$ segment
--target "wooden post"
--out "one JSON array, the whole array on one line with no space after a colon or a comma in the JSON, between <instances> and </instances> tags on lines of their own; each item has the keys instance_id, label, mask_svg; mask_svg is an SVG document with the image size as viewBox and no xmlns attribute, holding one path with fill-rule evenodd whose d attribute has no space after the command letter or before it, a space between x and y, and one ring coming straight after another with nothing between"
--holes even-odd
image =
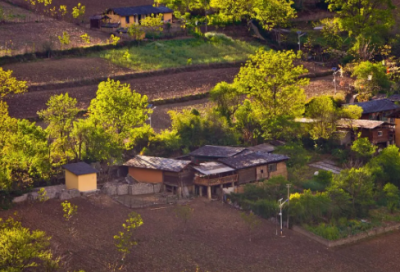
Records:
<instances>
[{"instance_id":1,"label":"wooden post","mask_svg":"<svg viewBox=\"0 0 400 272\"><path fill-rule=\"evenodd\" d=\"M211 190L211 186L207 186L208 199L212 200L210 199L212 199Z\"/></svg>"},{"instance_id":2,"label":"wooden post","mask_svg":"<svg viewBox=\"0 0 400 272\"><path fill-rule=\"evenodd\" d=\"M177 190L178 199L181 199L182 195L182 187L178 187Z\"/></svg>"},{"instance_id":3,"label":"wooden post","mask_svg":"<svg viewBox=\"0 0 400 272\"><path fill-rule=\"evenodd\" d=\"M197 186L199 187L199 194L201 198L203 194L203 186L201 185Z\"/></svg>"},{"instance_id":4,"label":"wooden post","mask_svg":"<svg viewBox=\"0 0 400 272\"><path fill-rule=\"evenodd\" d=\"M231 186L232 184L232 187L235 187L235 182L232 182Z\"/></svg>"}]
</instances>

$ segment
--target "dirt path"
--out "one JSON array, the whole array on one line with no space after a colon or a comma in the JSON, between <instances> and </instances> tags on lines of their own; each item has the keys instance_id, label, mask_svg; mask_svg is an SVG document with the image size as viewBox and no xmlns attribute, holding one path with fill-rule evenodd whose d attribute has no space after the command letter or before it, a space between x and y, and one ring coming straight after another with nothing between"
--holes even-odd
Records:
<instances>
[{"instance_id":1,"label":"dirt path","mask_svg":"<svg viewBox=\"0 0 400 272\"><path fill-rule=\"evenodd\" d=\"M198 198L189 204L194 210L192 218L185 224L175 216L173 206L155 210L150 208L133 210L142 215L144 223L135 233L138 244L128 256L126 265L127 271L196 271L196 266L202 271L218 272L269 271L333 271L352 271L357 272L396 271L400 270L400 265L397 261L400 233L394 233L343 248L327 249L320 244L290 230L284 230L284 238L275 235L276 225L269 220L261 220L261 224L253 235L252 242L249 241L249 231L240 216L239 211L219 202ZM77 198L70 201L79 207L75 225L76 233L73 237L68 232L63 219L60 201L52 200L41 205L25 206L18 206L12 210L0 212L0 217L4 218L16 211L21 216L23 225L35 229L45 230L52 238L52 246L57 249L57 254L64 255L68 261L70 271L82 269L86 271L111 271L106 265L118 261L119 257L114 245L113 236L122 230L122 224L131 210L106 198L100 200L93 198L89 199Z\"/></svg>"}]
</instances>

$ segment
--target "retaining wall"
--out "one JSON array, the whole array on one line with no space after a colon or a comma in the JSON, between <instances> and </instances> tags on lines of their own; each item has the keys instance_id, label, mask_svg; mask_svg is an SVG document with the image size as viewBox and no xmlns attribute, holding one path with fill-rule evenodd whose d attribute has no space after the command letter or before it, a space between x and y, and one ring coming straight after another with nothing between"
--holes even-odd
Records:
<instances>
[{"instance_id":1,"label":"retaining wall","mask_svg":"<svg viewBox=\"0 0 400 272\"><path fill-rule=\"evenodd\" d=\"M126 184L112 184L108 183L110 184L105 184L102 189L102 192L110 196L121 195L143 195L147 194L160 193L162 190L162 184L139 183L138 183L130 185Z\"/></svg>"},{"instance_id":2,"label":"retaining wall","mask_svg":"<svg viewBox=\"0 0 400 272\"><path fill-rule=\"evenodd\" d=\"M378 227L362 233L350 236L346 238L331 241L321 237L298 226L293 226L293 230L306 236L311 239L320 243L328 247L335 247L344 245L357 242L364 239L397 230L400 230L400 223L398 223L393 225L387 226Z\"/></svg>"}]
</instances>

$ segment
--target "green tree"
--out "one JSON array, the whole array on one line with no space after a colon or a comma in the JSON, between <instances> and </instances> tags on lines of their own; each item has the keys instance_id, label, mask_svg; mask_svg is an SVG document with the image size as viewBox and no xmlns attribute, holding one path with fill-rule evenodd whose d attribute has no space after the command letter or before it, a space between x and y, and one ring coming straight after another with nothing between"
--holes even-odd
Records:
<instances>
[{"instance_id":1,"label":"green tree","mask_svg":"<svg viewBox=\"0 0 400 272\"><path fill-rule=\"evenodd\" d=\"M363 168L355 169L355 168L343 170L339 175L335 176L332 183L332 187L343 190L349 194L351 199L352 207L352 216L362 216L366 211L369 205L374 203L373 199L374 181L371 173L368 168L364 167Z\"/></svg>"},{"instance_id":2,"label":"green tree","mask_svg":"<svg viewBox=\"0 0 400 272\"><path fill-rule=\"evenodd\" d=\"M376 49L376 45L383 45L386 36L395 23L394 12L395 7L391 0L326 0L329 5L329 9L336 12L338 16L334 20L334 24L336 24L338 29L342 31L346 31L351 38L355 39L353 50L363 59L367 59L371 56L371 52Z\"/></svg>"},{"instance_id":3,"label":"green tree","mask_svg":"<svg viewBox=\"0 0 400 272\"><path fill-rule=\"evenodd\" d=\"M137 24L131 24L128 28L127 32L129 36L135 40L137 40L140 44L140 41L144 38L145 32L141 26Z\"/></svg>"},{"instance_id":4,"label":"green tree","mask_svg":"<svg viewBox=\"0 0 400 272\"><path fill-rule=\"evenodd\" d=\"M312 139L317 140L321 138L325 139L329 139L336 130L336 124L339 117L338 111L332 97L326 95L313 98L308 104L305 115L310 118L314 120L310 125L310 129L309 132Z\"/></svg>"},{"instance_id":5,"label":"green tree","mask_svg":"<svg viewBox=\"0 0 400 272\"><path fill-rule=\"evenodd\" d=\"M245 20L249 21L253 19L258 20L264 29L269 30L278 25L285 25L292 19L296 17L296 13L292 6L293 2L284 0L271 0L267 1L259 0L211 0L210 5L213 9L217 9L219 12L219 17L224 21L238 21Z\"/></svg>"},{"instance_id":6,"label":"green tree","mask_svg":"<svg viewBox=\"0 0 400 272\"><path fill-rule=\"evenodd\" d=\"M65 45L69 45L70 43L70 35L65 31L63 31L63 35L62 36L58 36L58 38L60 42L62 47Z\"/></svg>"},{"instance_id":7,"label":"green tree","mask_svg":"<svg viewBox=\"0 0 400 272\"><path fill-rule=\"evenodd\" d=\"M357 158L362 160L364 161L370 159L375 153L377 149L377 147L370 143L369 139L365 137L364 138L360 137L362 133L358 133L358 138L352 143L351 150L355 153Z\"/></svg>"},{"instance_id":8,"label":"green tree","mask_svg":"<svg viewBox=\"0 0 400 272\"><path fill-rule=\"evenodd\" d=\"M398 209L400 202L399 190L398 187L393 184L389 183L388 183L384 186L383 190L386 196L388 210L392 213L397 209Z\"/></svg>"},{"instance_id":9,"label":"green tree","mask_svg":"<svg viewBox=\"0 0 400 272\"><path fill-rule=\"evenodd\" d=\"M78 3L77 6L73 7L72 11L72 15L74 19L81 19L81 20L83 24L83 17L85 13L85 6L80 3Z\"/></svg>"},{"instance_id":10,"label":"green tree","mask_svg":"<svg viewBox=\"0 0 400 272\"><path fill-rule=\"evenodd\" d=\"M249 228L250 234L249 240L251 243L252 239L252 236L255 229L259 226L261 222L259 218L252 212L248 213L244 212L241 212L240 215L243 220L245 223Z\"/></svg>"},{"instance_id":11,"label":"green tree","mask_svg":"<svg viewBox=\"0 0 400 272\"><path fill-rule=\"evenodd\" d=\"M73 127L73 123L76 119L79 111L77 107L77 99L70 97L68 93L52 96L46 104L47 105L47 109L42 110L37 113L39 117L43 119L46 124L48 124L46 131L51 142L50 146L52 163L56 165L60 165L66 163L74 158L73 148L74 148L71 138L71 131Z\"/></svg>"},{"instance_id":12,"label":"green tree","mask_svg":"<svg viewBox=\"0 0 400 272\"><path fill-rule=\"evenodd\" d=\"M303 193L296 193L290 195L290 214L293 218L295 222L304 223L309 223L321 221L321 220L327 213L332 202L326 192L322 193L318 192L314 194L309 190L304 190Z\"/></svg>"},{"instance_id":13,"label":"green tree","mask_svg":"<svg viewBox=\"0 0 400 272\"><path fill-rule=\"evenodd\" d=\"M156 15L152 14L150 16L146 16L145 18L141 20L141 26L148 32L153 36L153 40L155 40L155 37L160 33L163 31L163 14Z\"/></svg>"},{"instance_id":14,"label":"green tree","mask_svg":"<svg viewBox=\"0 0 400 272\"><path fill-rule=\"evenodd\" d=\"M374 63L367 61L358 64L354 69L352 76L356 77L355 86L359 93L358 99L364 101L368 101L370 97L380 92L385 91L389 91L392 85L392 83L386 73L386 67L380 63Z\"/></svg>"},{"instance_id":15,"label":"green tree","mask_svg":"<svg viewBox=\"0 0 400 272\"><path fill-rule=\"evenodd\" d=\"M122 260L125 260L126 256L130 253L133 246L137 245L137 241L134 238L134 231L143 224L143 220L139 213L133 212L131 212L128 216L126 223L122 224L124 231L120 232L119 233L119 234L114 236L114 239L115 245L118 251L122 253Z\"/></svg>"},{"instance_id":16,"label":"green tree","mask_svg":"<svg viewBox=\"0 0 400 272\"><path fill-rule=\"evenodd\" d=\"M4 99L4 97L9 96L7 95L22 93L26 92L28 88L26 81L20 81L16 79L16 78L12 76L13 71L10 70L6 71L1 67L0 68L0 100Z\"/></svg>"},{"instance_id":17,"label":"green tree","mask_svg":"<svg viewBox=\"0 0 400 272\"><path fill-rule=\"evenodd\" d=\"M366 165L371 171L379 184L383 187L383 185L390 182L396 185L396 186L400 186L400 159L399 148L394 145L391 145L386 148L377 156L371 159L367 165Z\"/></svg>"},{"instance_id":18,"label":"green tree","mask_svg":"<svg viewBox=\"0 0 400 272\"><path fill-rule=\"evenodd\" d=\"M309 79L299 79L300 75L307 73L307 70L300 66L295 66L294 61L300 58L299 54L296 55L293 51L273 52L272 50L266 52L262 47L252 56L241 69L234 82L241 92L248 95L252 99L254 108L259 111L261 124L263 129L263 137L266 139L276 138L285 134L285 130L290 129L289 123L284 121L292 120L296 117L301 116L304 112L305 96L304 91L301 87L309 84Z\"/></svg>"},{"instance_id":19,"label":"green tree","mask_svg":"<svg viewBox=\"0 0 400 272\"><path fill-rule=\"evenodd\" d=\"M63 207L63 212L64 212L63 216L67 222L71 221L72 218L77 215L77 210L78 206L76 205L74 205L67 201L65 201L61 203L62 209Z\"/></svg>"},{"instance_id":20,"label":"green tree","mask_svg":"<svg viewBox=\"0 0 400 272\"><path fill-rule=\"evenodd\" d=\"M237 88L233 85L226 82L219 82L210 92L210 100L216 103L217 105L216 109L222 116L226 117L227 121L230 123L232 122L232 118L235 112L240 104L240 97Z\"/></svg>"},{"instance_id":21,"label":"green tree","mask_svg":"<svg viewBox=\"0 0 400 272\"><path fill-rule=\"evenodd\" d=\"M33 231L23 227L20 222L15 221L11 218L4 220L0 217L0 271L15 272L24 271L32 269L38 269L38 271L56 271L59 267L59 258L55 258L49 248L51 238L46 236L45 232L37 230Z\"/></svg>"},{"instance_id":22,"label":"green tree","mask_svg":"<svg viewBox=\"0 0 400 272\"><path fill-rule=\"evenodd\" d=\"M143 96L132 90L128 84L122 84L118 81L110 80L100 83L96 94L96 98L92 100L88 110L90 114L89 119L93 122L94 126L103 128L105 132L115 137L120 146L130 149L134 145L135 141L143 132L148 130L149 126L144 124L148 120L148 116L152 111L148 107L148 101L147 96Z\"/></svg>"},{"instance_id":23,"label":"green tree","mask_svg":"<svg viewBox=\"0 0 400 272\"><path fill-rule=\"evenodd\" d=\"M260 112L256 111L251 101L246 98L241 105L236 109L234 116L235 122L234 124L236 129L240 135L244 143L250 143L251 145L255 145L258 143L261 133Z\"/></svg>"}]
</instances>

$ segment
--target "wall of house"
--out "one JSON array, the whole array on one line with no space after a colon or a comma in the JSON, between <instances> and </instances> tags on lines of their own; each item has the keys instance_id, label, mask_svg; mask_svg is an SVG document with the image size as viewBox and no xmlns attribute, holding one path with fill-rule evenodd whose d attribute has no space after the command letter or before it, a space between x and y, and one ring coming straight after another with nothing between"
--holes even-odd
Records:
<instances>
[{"instance_id":1,"label":"wall of house","mask_svg":"<svg viewBox=\"0 0 400 272\"><path fill-rule=\"evenodd\" d=\"M79 177L71 172L67 170L65 170L65 177L66 189L70 190L71 189L78 189L79 187Z\"/></svg>"},{"instance_id":2,"label":"wall of house","mask_svg":"<svg viewBox=\"0 0 400 272\"><path fill-rule=\"evenodd\" d=\"M163 181L163 174L161 170L144 169L138 168L130 167L128 173L129 171L129 175L133 177L136 181L140 182L155 183L162 183Z\"/></svg>"},{"instance_id":3,"label":"wall of house","mask_svg":"<svg viewBox=\"0 0 400 272\"><path fill-rule=\"evenodd\" d=\"M249 183L256 180L256 168L254 167L250 168L248 168L239 170L237 171L238 175L238 183L240 184L244 184Z\"/></svg>"},{"instance_id":4,"label":"wall of house","mask_svg":"<svg viewBox=\"0 0 400 272\"><path fill-rule=\"evenodd\" d=\"M263 165L256 167L256 180L258 180L267 179L268 177L268 166L266 165Z\"/></svg>"},{"instance_id":5,"label":"wall of house","mask_svg":"<svg viewBox=\"0 0 400 272\"><path fill-rule=\"evenodd\" d=\"M400 119L396 118L395 119L395 142L398 147L400 147Z\"/></svg>"},{"instance_id":6,"label":"wall of house","mask_svg":"<svg viewBox=\"0 0 400 272\"><path fill-rule=\"evenodd\" d=\"M93 191L97 190L97 174L95 173L90 174L82 175L78 176L78 188L77 188L80 192Z\"/></svg>"},{"instance_id":7,"label":"wall of house","mask_svg":"<svg viewBox=\"0 0 400 272\"><path fill-rule=\"evenodd\" d=\"M381 143L385 143L389 141L390 141L390 130L387 128L377 128L373 130L369 130L368 133L370 141L374 144ZM382 136L378 136L378 132L382 132ZM364 135L364 133L361 134Z\"/></svg>"},{"instance_id":8,"label":"wall of house","mask_svg":"<svg viewBox=\"0 0 400 272\"><path fill-rule=\"evenodd\" d=\"M286 162L284 161L282 162L278 162L277 165L277 171L271 172L269 174L269 178L278 176L282 176L286 178L288 177Z\"/></svg>"},{"instance_id":9,"label":"wall of house","mask_svg":"<svg viewBox=\"0 0 400 272\"><path fill-rule=\"evenodd\" d=\"M164 23L170 22L171 23L172 23L172 19L173 15L172 13L164 13L163 16Z\"/></svg>"},{"instance_id":10,"label":"wall of house","mask_svg":"<svg viewBox=\"0 0 400 272\"><path fill-rule=\"evenodd\" d=\"M180 180L179 173L174 172L170 172L164 171L163 174L163 182L168 185L175 186L180 186Z\"/></svg>"}]
</instances>

